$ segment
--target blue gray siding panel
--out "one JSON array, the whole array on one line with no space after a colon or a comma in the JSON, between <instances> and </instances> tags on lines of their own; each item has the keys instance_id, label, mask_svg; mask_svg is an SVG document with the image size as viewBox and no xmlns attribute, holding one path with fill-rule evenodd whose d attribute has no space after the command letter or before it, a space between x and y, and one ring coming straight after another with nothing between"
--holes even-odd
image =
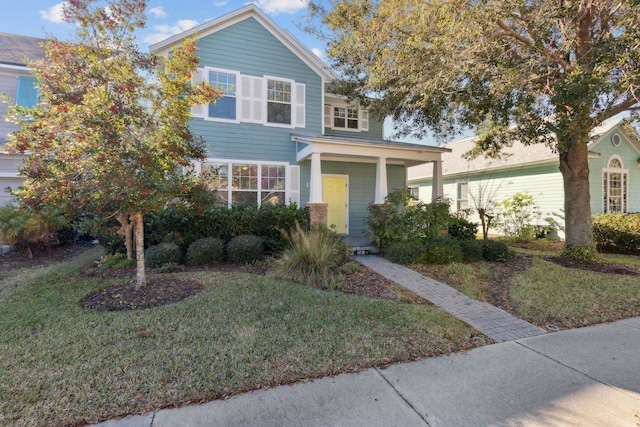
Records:
<instances>
[{"instance_id":1,"label":"blue gray siding panel","mask_svg":"<svg viewBox=\"0 0 640 427\"><path fill-rule=\"evenodd\" d=\"M209 66L237 71L244 75L261 76L266 75L290 79L305 84L306 105L305 112L305 128L288 129L247 123L225 123L193 119L192 124L194 131L205 138L210 152L209 157L251 160L266 160L295 162L295 145L290 138L291 132L302 132L319 133L322 129L323 110L322 101L322 78L253 18L249 18L198 40L200 67Z\"/></svg>"}]
</instances>

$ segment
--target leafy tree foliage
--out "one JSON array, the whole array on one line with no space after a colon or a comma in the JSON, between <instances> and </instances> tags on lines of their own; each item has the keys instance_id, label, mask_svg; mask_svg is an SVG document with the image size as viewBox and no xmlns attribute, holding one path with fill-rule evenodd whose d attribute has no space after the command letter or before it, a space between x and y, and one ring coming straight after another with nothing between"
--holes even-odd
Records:
<instances>
[{"instance_id":1,"label":"leafy tree foliage","mask_svg":"<svg viewBox=\"0 0 640 427\"><path fill-rule=\"evenodd\" d=\"M640 3L634 0L553 1L509 0L458 1L406 0L338 0L325 9L321 4L312 4L312 9L329 29L328 57L345 79L336 91L372 104L370 108L381 116L392 114L401 124L400 133L432 131L441 138L451 137L467 126L477 129L477 148L472 154L496 155L502 147L517 139L527 144L546 143L558 152L565 193L566 246L593 251L593 238L591 228L587 146L590 131L604 120L624 111L637 112L640 96ZM378 102L367 99L374 94Z\"/></svg>"},{"instance_id":2,"label":"leafy tree foliage","mask_svg":"<svg viewBox=\"0 0 640 427\"><path fill-rule=\"evenodd\" d=\"M188 124L191 105L212 102L221 93L207 84L191 85L191 79L198 63L193 39L176 48L166 59L141 52L135 43L134 30L144 25L146 0L69 0L64 11L67 22L77 25L77 40L62 41L52 38L45 41L46 59L29 64L40 83L40 106L31 110L18 107L10 109L10 117L21 124L21 130L10 137L9 146L14 152L31 153L22 172L27 178L24 188L18 192L22 206L37 212L50 211L63 206L69 218L84 214L104 218L116 218L123 227L131 256L132 231L135 227L138 287L145 285L143 218L145 214L160 209L170 200L191 188L195 178L182 174L181 167L188 167L191 159L204 157L204 145L191 131Z\"/></svg>"}]
</instances>

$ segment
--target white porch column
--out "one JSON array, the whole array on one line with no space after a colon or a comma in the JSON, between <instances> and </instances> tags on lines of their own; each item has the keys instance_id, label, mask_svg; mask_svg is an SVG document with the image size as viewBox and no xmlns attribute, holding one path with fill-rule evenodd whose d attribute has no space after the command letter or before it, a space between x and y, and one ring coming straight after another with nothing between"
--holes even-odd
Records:
<instances>
[{"instance_id":1,"label":"white porch column","mask_svg":"<svg viewBox=\"0 0 640 427\"><path fill-rule=\"evenodd\" d=\"M439 198L443 196L443 190L442 167L442 161L433 161L432 188L432 202Z\"/></svg>"},{"instance_id":2,"label":"white porch column","mask_svg":"<svg viewBox=\"0 0 640 427\"><path fill-rule=\"evenodd\" d=\"M319 203L323 203L322 173L321 168L321 157L320 153L312 153L311 157L310 184L310 196L309 203L315 204Z\"/></svg>"},{"instance_id":3,"label":"white porch column","mask_svg":"<svg viewBox=\"0 0 640 427\"><path fill-rule=\"evenodd\" d=\"M386 158L380 156L377 160L376 174L375 191L375 197L374 204L383 204L388 194L387 174L386 165Z\"/></svg>"}]
</instances>

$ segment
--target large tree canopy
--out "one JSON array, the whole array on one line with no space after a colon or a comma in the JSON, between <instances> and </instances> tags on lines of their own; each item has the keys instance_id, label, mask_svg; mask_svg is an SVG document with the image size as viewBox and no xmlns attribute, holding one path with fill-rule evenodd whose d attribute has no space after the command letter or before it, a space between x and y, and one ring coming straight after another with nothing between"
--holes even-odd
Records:
<instances>
[{"instance_id":1,"label":"large tree canopy","mask_svg":"<svg viewBox=\"0 0 640 427\"><path fill-rule=\"evenodd\" d=\"M433 131L440 138L449 138L468 126L477 130L477 151L495 155L501 147L517 140L527 143L545 143L558 151L565 192L565 227L567 248L588 253L594 249L591 228L587 146L590 131L604 120L624 111L637 112L640 96L640 2L607 0L562 1L538 0L433 1L429 0L340 0L327 9L320 4L312 4L312 9L329 29L328 56L344 80L336 89L342 93L369 103L371 95L379 101L371 103L371 108L381 116L391 114L400 124L400 133Z\"/></svg>"},{"instance_id":2,"label":"large tree canopy","mask_svg":"<svg viewBox=\"0 0 640 427\"><path fill-rule=\"evenodd\" d=\"M212 102L220 93L207 84L191 85L191 78L198 64L193 40L187 41L165 59L140 52L135 42L134 30L144 25L146 1L136 0L70 0L65 7L65 16L68 21L77 25L77 41L46 40L46 59L29 64L40 83L40 106L32 110L15 107L9 110L11 117L22 125L21 130L9 137L9 148L18 152L31 152L22 173L28 178L18 194L22 206L38 212L62 208L70 218L85 214L119 219L130 241L131 231L135 226L138 269L137 286L145 284L144 266L143 217L148 212L159 209L186 188L187 181L180 168L189 165L190 159L204 157L204 146L189 129L190 109L192 105Z\"/></svg>"}]
</instances>

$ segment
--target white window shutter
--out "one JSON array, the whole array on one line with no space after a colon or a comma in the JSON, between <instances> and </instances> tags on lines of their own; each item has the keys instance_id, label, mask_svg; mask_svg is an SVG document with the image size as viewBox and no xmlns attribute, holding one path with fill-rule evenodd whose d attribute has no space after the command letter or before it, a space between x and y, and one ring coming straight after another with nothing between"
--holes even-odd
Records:
<instances>
[{"instance_id":1,"label":"white window shutter","mask_svg":"<svg viewBox=\"0 0 640 427\"><path fill-rule=\"evenodd\" d=\"M290 204L294 203L300 207L300 167L296 165L290 165L286 168L285 187L285 203Z\"/></svg>"},{"instance_id":2,"label":"white window shutter","mask_svg":"<svg viewBox=\"0 0 640 427\"><path fill-rule=\"evenodd\" d=\"M360 110L360 122L361 122L360 126L360 130L363 131L368 131L369 129L369 112L366 110Z\"/></svg>"},{"instance_id":3,"label":"white window shutter","mask_svg":"<svg viewBox=\"0 0 640 427\"><path fill-rule=\"evenodd\" d=\"M192 117L199 118L204 118L207 107L204 103L200 105L196 105L191 107L191 111ZM202 68L198 68L194 74L192 80L194 84L202 83L205 79L205 70Z\"/></svg>"},{"instance_id":4,"label":"white window shutter","mask_svg":"<svg viewBox=\"0 0 640 427\"><path fill-rule=\"evenodd\" d=\"M251 122L256 123L265 123L266 107L266 97L265 82L262 77L251 77Z\"/></svg>"},{"instance_id":5,"label":"white window shutter","mask_svg":"<svg viewBox=\"0 0 640 427\"><path fill-rule=\"evenodd\" d=\"M236 91L239 95L239 105L240 109L239 116L239 121L244 122L252 122L252 115L251 111L252 103L252 76L240 75L240 91Z\"/></svg>"},{"instance_id":6,"label":"white window shutter","mask_svg":"<svg viewBox=\"0 0 640 427\"><path fill-rule=\"evenodd\" d=\"M331 127L331 109L332 109L331 105L326 104L324 107L324 127Z\"/></svg>"},{"instance_id":7,"label":"white window shutter","mask_svg":"<svg viewBox=\"0 0 640 427\"><path fill-rule=\"evenodd\" d=\"M295 83L294 86L294 103L295 101L294 109L295 113L293 118L294 122L293 124L295 128L296 127L305 128L305 116L306 112L305 107L305 85L300 83Z\"/></svg>"}]
</instances>

